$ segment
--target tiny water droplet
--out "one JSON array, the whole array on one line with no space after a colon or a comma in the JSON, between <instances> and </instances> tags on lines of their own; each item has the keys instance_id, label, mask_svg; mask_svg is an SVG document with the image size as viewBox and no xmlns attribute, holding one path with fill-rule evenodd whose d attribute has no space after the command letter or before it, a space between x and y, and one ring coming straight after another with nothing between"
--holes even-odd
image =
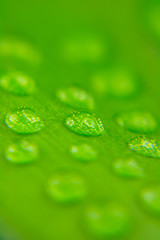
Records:
<instances>
[{"instance_id":1,"label":"tiny water droplet","mask_svg":"<svg viewBox=\"0 0 160 240\"><path fill-rule=\"evenodd\" d=\"M107 72L102 73L95 75L92 79L92 85L95 90L98 94L105 94L112 97L121 98L129 97L136 94L139 88L138 86L138 82L134 75L131 73L125 70L121 69L113 69L115 70L110 70Z\"/></svg>"},{"instance_id":2,"label":"tiny water droplet","mask_svg":"<svg viewBox=\"0 0 160 240\"><path fill-rule=\"evenodd\" d=\"M38 155L38 151L37 146L27 141L20 141L22 142L15 143L11 145L6 149L5 154L6 159L10 161L11 163L18 164L24 164L29 163L35 161Z\"/></svg>"},{"instance_id":3,"label":"tiny water droplet","mask_svg":"<svg viewBox=\"0 0 160 240\"><path fill-rule=\"evenodd\" d=\"M92 161L96 159L97 155L96 151L89 145L84 143L84 144L79 145L75 145L71 147L71 154L77 159L82 162L88 162Z\"/></svg>"},{"instance_id":4,"label":"tiny water droplet","mask_svg":"<svg viewBox=\"0 0 160 240\"><path fill-rule=\"evenodd\" d=\"M131 140L129 144L129 148L138 153L139 154L140 154L150 157L160 158L160 151L155 140L153 139L146 138L145 136L142 136L138 137L134 138L136 139Z\"/></svg>"},{"instance_id":5,"label":"tiny water droplet","mask_svg":"<svg viewBox=\"0 0 160 240\"><path fill-rule=\"evenodd\" d=\"M83 180L80 176L73 174L68 174L64 173L66 174L59 174L52 177L48 182L47 190L50 197L54 199L55 201L63 203L68 203L77 202L81 200L85 197L86 191Z\"/></svg>"},{"instance_id":6,"label":"tiny water droplet","mask_svg":"<svg viewBox=\"0 0 160 240\"><path fill-rule=\"evenodd\" d=\"M24 108L19 108L19 109L13 112L8 113L5 118L5 122L7 126L15 132L24 134L28 134L35 133L40 131L44 125L40 118L35 114L32 110Z\"/></svg>"},{"instance_id":7,"label":"tiny water droplet","mask_svg":"<svg viewBox=\"0 0 160 240\"><path fill-rule=\"evenodd\" d=\"M0 56L5 57L9 57L18 59L28 61L26 62L33 63L39 63L41 59L40 55L28 42L18 39L14 37L8 38L10 37L6 37L6 38L0 40Z\"/></svg>"},{"instance_id":8,"label":"tiny water droplet","mask_svg":"<svg viewBox=\"0 0 160 240\"><path fill-rule=\"evenodd\" d=\"M121 206L117 204L110 203L105 206L97 206L89 208L87 212L87 224L90 231L96 235L103 237L114 237L118 235L118 236L127 232L129 228L130 223L130 219L127 212L126 213L126 209Z\"/></svg>"},{"instance_id":9,"label":"tiny water droplet","mask_svg":"<svg viewBox=\"0 0 160 240\"><path fill-rule=\"evenodd\" d=\"M117 159L117 160L113 162L113 168L116 174L118 174L120 176L128 178L133 178L142 177L144 175L144 171L143 170L135 160L131 159Z\"/></svg>"},{"instance_id":10,"label":"tiny water droplet","mask_svg":"<svg viewBox=\"0 0 160 240\"><path fill-rule=\"evenodd\" d=\"M1 87L9 92L19 95L23 96L28 95L33 93L35 89L35 85L33 79L28 76L27 76L20 72L11 72L6 75L2 76L0 80L0 85Z\"/></svg>"},{"instance_id":11,"label":"tiny water droplet","mask_svg":"<svg viewBox=\"0 0 160 240\"><path fill-rule=\"evenodd\" d=\"M84 90L79 88L73 87L71 87L66 89L58 91L57 94L58 97L61 101L62 102L69 106L81 109L93 109L94 107L94 103L93 98Z\"/></svg>"},{"instance_id":12,"label":"tiny water droplet","mask_svg":"<svg viewBox=\"0 0 160 240\"><path fill-rule=\"evenodd\" d=\"M104 129L101 120L96 118L95 115L88 113L82 112L78 112L76 113L75 113L70 117L65 120L65 126L72 131L78 134L88 136L99 136L103 134L104 133Z\"/></svg>"},{"instance_id":13,"label":"tiny water droplet","mask_svg":"<svg viewBox=\"0 0 160 240\"><path fill-rule=\"evenodd\" d=\"M143 202L143 206L145 205L146 208L150 211L156 214L160 215L160 187L158 186L152 186L154 187L150 187L142 189L140 193L140 197L142 202Z\"/></svg>"},{"instance_id":14,"label":"tiny water droplet","mask_svg":"<svg viewBox=\"0 0 160 240\"><path fill-rule=\"evenodd\" d=\"M155 131L157 127L157 123L153 116L148 112L136 111L132 111L124 113L118 115L116 118L117 123L122 127L123 127L133 132L143 133L148 134L146 133L151 133Z\"/></svg>"}]
</instances>

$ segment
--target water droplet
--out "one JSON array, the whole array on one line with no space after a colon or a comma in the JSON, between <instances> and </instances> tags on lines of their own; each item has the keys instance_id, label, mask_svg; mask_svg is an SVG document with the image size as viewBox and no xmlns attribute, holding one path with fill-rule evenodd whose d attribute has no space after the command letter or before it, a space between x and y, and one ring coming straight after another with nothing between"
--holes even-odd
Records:
<instances>
[{"instance_id":1,"label":"water droplet","mask_svg":"<svg viewBox=\"0 0 160 240\"><path fill-rule=\"evenodd\" d=\"M91 37L85 37L79 36L69 40L65 43L64 50L64 57L71 61L92 62L94 62L99 60L103 57L106 50L103 43L99 40Z\"/></svg>"},{"instance_id":2,"label":"water droplet","mask_svg":"<svg viewBox=\"0 0 160 240\"><path fill-rule=\"evenodd\" d=\"M83 179L81 177L74 174L68 174L64 173L66 174L61 174L53 176L49 181L48 184L47 190L51 198L53 198L55 201L65 203L70 203L79 201L83 199L86 193L86 192Z\"/></svg>"},{"instance_id":3,"label":"water droplet","mask_svg":"<svg viewBox=\"0 0 160 240\"><path fill-rule=\"evenodd\" d=\"M129 217L125 209L117 204L110 203L102 207L103 206L91 207L87 212L87 225L91 232L97 235L105 237L113 237L122 234L126 233L129 229L130 221Z\"/></svg>"},{"instance_id":4,"label":"water droplet","mask_svg":"<svg viewBox=\"0 0 160 240\"><path fill-rule=\"evenodd\" d=\"M150 211L156 214L160 215L160 187L158 186L153 186L155 187L150 187L142 189L140 193L140 196L143 203L143 207L145 205L146 208Z\"/></svg>"},{"instance_id":5,"label":"water droplet","mask_svg":"<svg viewBox=\"0 0 160 240\"><path fill-rule=\"evenodd\" d=\"M31 63L39 63L41 59L40 55L39 54L28 42L21 40L18 39L13 37L10 38L8 37L5 38L0 40L0 55L3 57L9 57L16 58L22 60L24 60Z\"/></svg>"},{"instance_id":6,"label":"water droplet","mask_svg":"<svg viewBox=\"0 0 160 240\"><path fill-rule=\"evenodd\" d=\"M101 120L96 118L95 115L88 113L82 112L79 112L75 113L70 117L66 119L65 124L67 128L76 133L81 135L90 136L99 136L103 134L104 133L104 129Z\"/></svg>"},{"instance_id":7,"label":"water droplet","mask_svg":"<svg viewBox=\"0 0 160 240\"><path fill-rule=\"evenodd\" d=\"M6 75L2 76L0 80L0 85L1 87L9 92L19 95L28 95L33 93L35 89L35 85L33 79L28 76L27 76L20 72L11 72Z\"/></svg>"},{"instance_id":8,"label":"water droplet","mask_svg":"<svg viewBox=\"0 0 160 240\"><path fill-rule=\"evenodd\" d=\"M133 178L142 177L144 173L143 174L143 170L135 160L131 159L116 159L118 160L114 161L113 166L114 171L120 176L128 178Z\"/></svg>"},{"instance_id":9,"label":"water droplet","mask_svg":"<svg viewBox=\"0 0 160 240\"><path fill-rule=\"evenodd\" d=\"M83 109L93 109L94 107L94 103L93 98L84 90L79 88L73 87L71 87L66 89L58 91L57 95L60 100L67 105L78 108Z\"/></svg>"},{"instance_id":10,"label":"water droplet","mask_svg":"<svg viewBox=\"0 0 160 240\"><path fill-rule=\"evenodd\" d=\"M40 118L35 114L32 110L24 108L25 109L20 108L19 109L13 112L7 114L5 118L5 122L7 126L15 132L25 134L35 133L40 131L44 125Z\"/></svg>"},{"instance_id":11,"label":"water droplet","mask_svg":"<svg viewBox=\"0 0 160 240\"><path fill-rule=\"evenodd\" d=\"M92 161L96 159L97 155L96 151L89 145L84 143L85 144L77 145L77 146L75 145L71 147L71 154L77 159L83 162L88 162Z\"/></svg>"},{"instance_id":12,"label":"water droplet","mask_svg":"<svg viewBox=\"0 0 160 240\"><path fill-rule=\"evenodd\" d=\"M131 131L141 133L151 133L155 131L157 127L157 123L153 116L148 112L136 111L132 111L124 113L123 113L116 117L116 120L117 122L120 126L125 128Z\"/></svg>"},{"instance_id":13,"label":"water droplet","mask_svg":"<svg viewBox=\"0 0 160 240\"><path fill-rule=\"evenodd\" d=\"M35 161L38 155L38 151L37 147L33 144L27 141L22 141L18 143L15 143L11 145L6 149L5 154L6 159L15 164L24 164L29 163Z\"/></svg>"},{"instance_id":14,"label":"water droplet","mask_svg":"<svg viewBox=\"0 0 160 240\"><path fill-rule=\"evenodd\" d=\"M140 154L150 157L160 158L160 152L156 142L154 139L150 139L145 137L146 136L140 136L142 137L137 137L134 139L130 141L129 146L132 150Z\"/></svg>"},{"instance_id":15,"label":"water droplet","mask_svg":"<svg viewBox=\"0 0 160 240\"><path fill-rule=\"evenodd\" d=\"M121 69L113 69L115 70L110 70L110 71L95 75L92 80L92 83L93 87L97 93L101 94L105 94L109 96L120 98L129 97L136 94L138 90L138 84L137 80L133 74L125 70Z\"/></svg>"}]
</instances>

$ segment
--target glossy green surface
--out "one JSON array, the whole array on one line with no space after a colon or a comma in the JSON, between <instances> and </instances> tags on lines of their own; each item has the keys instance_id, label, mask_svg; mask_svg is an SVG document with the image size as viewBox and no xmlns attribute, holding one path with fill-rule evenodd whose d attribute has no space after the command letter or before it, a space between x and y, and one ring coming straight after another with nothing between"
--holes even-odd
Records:
<instances>
[{"instance_id":1,"label":"glossy green surface","mask_svg":"<svg viewBox=\"0 0 160 240\"><path fill-rule=\"evenodd\" d=\"M118 240L155 240L160 239L160 218L143 208L143 204L139 198L139 192L143 189L160 183L160 160L135 153L128 146L129 142L142 134L133 133L119 126L115 121L114 116L120 112L138 109L151 112L157 120L157 128L155 132L146 136L155 138L159 146L160 140L160 114L159 107L160 99L159 95L160 83L160 45L159 28L148 20L149 12L152 7L158 8L159 1L125 0L115 2L103 0L96 2L91 0L78 2L72 0L66 1L33 1L7 0L2 3L3 12L2 17L3 27L1 36L3 44L6 40L10 45L0 44L1 76L11 70L21 71L34 79L37 89L35 93L28 96L18 96L1 89L0 114L0 210L1 233L2 239L17 240L49 240L53 239L60 240L68 239L73 240L97 240L101 238L89 230L84 220L86 210L92 205L98 205L102 202L106 203L116 201L120 206L124 206L131 217L131 227L128 232L117 236ZM102 121L106 133L101 136L88 137L69 131L64 125L64 121L76 110L63 104L57 99L56 92L61 89L77 85L93 95L96 108L94 112ZM83 201L73 205L64 206L51 200L46 191L46 181L61 170L70 171L81 176L86 182L86 196ZM123 98L118 98L114 95L107 95L103 89L103 80L97 88L92 81L98 73L111 69L117 69L117 66L132 72L138 80L139 86L137 93ZM35 134L23 135L14 132L5 125L5 116L10 112L14 111L19 107L32 109L37 116L44 121L44 129ZM23 165L19 166L12 164L5 159L4 152L7 146L12 142L21 141L22 137L28 141L34 142L39 148L39 157L34 164ZM112 163L116 158L134 158L144 170L146 177L130 181L122 178L117 178L113 172ZM72 158L69 150L72 146L84 141L96 148L99 154L97 159L89 164L84 164ZM90 39L77 46L77 39Z\"/></svg>"}]
</instances>

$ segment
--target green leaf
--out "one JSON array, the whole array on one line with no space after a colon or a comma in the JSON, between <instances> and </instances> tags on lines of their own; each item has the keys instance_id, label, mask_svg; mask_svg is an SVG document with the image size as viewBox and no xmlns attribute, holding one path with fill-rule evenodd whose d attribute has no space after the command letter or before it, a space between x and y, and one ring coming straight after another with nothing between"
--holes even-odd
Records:
<instances>
[{"instance_id":1,"label":"green leaf","mask_svg":"<svg viewBox=\"0 0 160 240\"><path fill-rule=\"evenodd\" d=\"M160 143L160 117L159 104L160 74L160 41L157 23L153 26L148 20L148 11L159 3L155 0L153 5L145 1L132 0L112 1L101 0L97 2L91 1L37 1L5 0L3 12L3 29L0 39L0 78L7 76L10 72L18 71L26 76L30 76L33 82L34 91L28 91L21 86L21 82L14 85L11 80L8 91L2 86L0 90L1 99L0 105L0 213L1 239L10 240L48 240L52 239L61 240L67 239L74 240L96 240L115 237L119 239L142 240L155 240L160 239L160 218L158 214L160 200L159 193L153 191L152 197L157 197L153 200L144 194L142 198L143 189L156 189L160 182L160 159L141 155L129 148L128 144L132 140L144 135L138 132L139 127L143 131L142 125L131 127L127 120L126 128L117 123L115 115L131 111L151 113L156 123L153 132L145 133L147 138L155 139L158 147ZM84 180L85 195L80 187L80 201L67 204L55 200L54 196L50 196L47 189L48 180L62 173L73 174ZM104 134L100 136L83 136L69 130L65 125L65 120L76 112L83 110L100 117L105 130ZM43 122L44 127L28 134L19 133L6 125L5 118L9 113L14 113L18 108L33 112ZM7 159L5 154L8 147L20 142L28 142L37 147L36 161L31 161L27 164L15 164ZM143 175L139 178L124 178L116 173L113 168L113 162L119 159L123 160L132 159L143 169ZM82 109L90 103L77 101L73 105L74 95L68 96L68 105L58 99L57 93L63 89L75 88L83 89L87 95L92 97L95 104L87 109ZM89 145L97 154L95 160L86 162L78 161L70 151L73 146L80 146L84 144ZM75 179L62 184L58 190L60 194L67 193L68 200L72 195L76 198ZM116 76L113 82L104 77L103 73L111 70L111 79L116 72ZM24 119L18 127L25 130L29 120ZM125 70L130 75L121 76L117 75L117 69ZM26 94L17 94L22 89ZM93 209L88 218L89 209ZM100 221L95 220L98 215ZM20 154L26 154L21 150ZM157 19L157 15L152 19ZM73 186L68 186L68 182Z\"/></svg>"}]
</instances>

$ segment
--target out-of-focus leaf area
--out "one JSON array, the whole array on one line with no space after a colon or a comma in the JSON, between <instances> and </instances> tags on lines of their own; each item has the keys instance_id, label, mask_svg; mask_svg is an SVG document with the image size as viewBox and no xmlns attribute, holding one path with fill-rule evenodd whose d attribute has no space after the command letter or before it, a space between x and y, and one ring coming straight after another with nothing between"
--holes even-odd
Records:
<instances>
[{"instance_id":1,"label":"out-of-focus leaf area","mask_svg":"<svg viewBox=\"0 0 160 240\"><path fill-rule=\"evenodd\" d=\"M98 1L32 0L23 1L17 0L4 0L1 4L0 65L0 240L111 240L160 240L160 113L159 109L160 97L160 0L126 0L116 1L102 0Z\"/></svg>"}]
</instances>

